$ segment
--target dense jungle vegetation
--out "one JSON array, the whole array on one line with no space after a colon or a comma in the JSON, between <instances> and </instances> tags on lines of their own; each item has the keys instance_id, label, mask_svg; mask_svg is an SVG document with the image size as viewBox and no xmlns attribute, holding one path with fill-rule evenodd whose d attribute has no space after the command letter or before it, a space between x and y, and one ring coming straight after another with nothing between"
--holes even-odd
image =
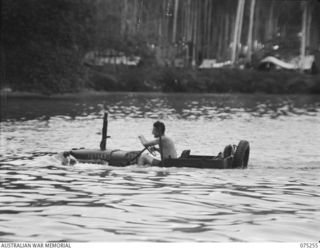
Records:
<instances>
[{"instance_id":1,"label":"dense jungle vegetation","mask_svg":"<svg viewBox=\"0 0 320 249\"><path fill-rule=\"evenodd\" d=\"M151 0L1 0L1 88L8 87L16 91L40 92L45 94L74 92L90 89L110 91L153 91L176 92L211 92L320 93L320 74L308 74L297 71L272 70L268 72L256 70L259 60L268 54L286 60L311 54L316 56L317 65L319 65L320 9L320 2L315 0L290 1L286 0ZM87 57L91 52L98 58L107 57L140 57L140 63L136 66L88 63ZM204 59L209 59L229 63L227 67L210 69L198 69ZM274 46L281 47L274 51Z\"/></svg>"}]
</instances>

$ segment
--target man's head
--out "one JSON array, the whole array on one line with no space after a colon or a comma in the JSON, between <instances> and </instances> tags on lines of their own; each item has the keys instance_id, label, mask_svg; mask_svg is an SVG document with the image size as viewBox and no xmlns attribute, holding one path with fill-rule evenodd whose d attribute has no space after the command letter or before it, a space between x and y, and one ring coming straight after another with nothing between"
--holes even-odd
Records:
<instances>
[{"instance_id":1,"label":"man's head","mask_svg":"<svg viewBox=\"0 0 320 249\"><path fill-rule=\"evenodd\" d=\"M165 131L165 126L163 122L158 121L153 124L153 129L152 133L154 136L155 137L159 137L163 135L164 135Z\"/></svg>"}]
</instances>

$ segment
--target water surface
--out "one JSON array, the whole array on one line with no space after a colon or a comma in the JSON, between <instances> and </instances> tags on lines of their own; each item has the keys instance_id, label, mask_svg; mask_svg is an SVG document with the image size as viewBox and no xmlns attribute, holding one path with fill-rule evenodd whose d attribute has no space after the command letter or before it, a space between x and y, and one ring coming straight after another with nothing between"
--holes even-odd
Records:
<instances>
[{"instance_id":1,"label":"water surface","mask_svg":"<svg viewBox=\"0 0 320 249\"><path fill-rule=\"evenodd\" d=\"M235 241L282 242L318 241L320 225L319 163L320 159L319 147L320 143L320 96L258 95L212 95L116 93L77 97L37 98L2 98L0 149L0 241L54 241L103 242L119 241L182 242L231 242ZM251 151L248 169L221 170L182 168L143 167L135 165L123 168L104 165L82 164L72 167L63 167L55 157L56 153L78 147L98 148L101 136L102 119L104 111L109 111L109 133L112 137L106 145L110 148L132 150L142 149L137 137L140 133L151 139L152 123L159 119L165 122L168 136L173 137L179 154L185 149L191 149L191 154L216 155L228 144L236 144L242 139L250 141Z\"/></svg>"}]
</instances>

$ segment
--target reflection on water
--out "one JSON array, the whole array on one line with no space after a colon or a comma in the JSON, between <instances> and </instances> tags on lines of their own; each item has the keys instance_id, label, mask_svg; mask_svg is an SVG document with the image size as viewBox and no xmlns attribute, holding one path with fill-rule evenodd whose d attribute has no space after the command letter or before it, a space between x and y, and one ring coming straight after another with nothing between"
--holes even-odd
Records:
<instances>
[{"instance_id":1,"label":"reflection on water","mask_svg":"<svg viewBox=\"0 0 320 249\"><path fill-rule=\"evenodd\" d=\"M124 94L120 93L83 97L42 99L28 98L10 98L2 101L6 107L1 109L0 164L0 220L1 224L0 237L1 241L150 241L156 242L197 241L215 242L250 241L317 241L320 221L319 166L320 159L319 150L320 139L319 122L320 98L316 96L224 95L206 95ZM58 152L75 147L98 148L101 135L102 116L105 110L110 112L109 133L112 137L108 142L108 147L132 150L143 149L136 138L139 133L151 138L152 123L159 118L165 121L168 135L174 139L179 153L185 149L191 149L193 154L217 154L226 144L236 143L241 139L247 139L252 147L248 170L220 170L180 168L141 167L136 165L123 168L112 167L106 165L80 164L74 167L62 167L54 155Z\"/></svg>"},{"instance_id":2,"label":"reflection on water","mask_svg":"<svg viewBox=\"0 0 320 249\"><path fill-rule=\"evenodd\" d=\"M103 110L107 110L111 115L112 118L147 118L189 119L196 120L201 119L232 118L238 115L248 114L254 117L267 117L276 118L297 115L306 115L315 116L318 112L320 104L318 95L298 95L234 95L228 94L224 95L204 94L200 95L196 94L165 94L119 93L117 94L91 95L86 97L44 98L10 98L2 101L1 118L6 121L27 120L34 119L44 121L48 120L53 116L68 120L83 117L87 119L101 117L103 114Z\"/></svg>"}]
</instances>

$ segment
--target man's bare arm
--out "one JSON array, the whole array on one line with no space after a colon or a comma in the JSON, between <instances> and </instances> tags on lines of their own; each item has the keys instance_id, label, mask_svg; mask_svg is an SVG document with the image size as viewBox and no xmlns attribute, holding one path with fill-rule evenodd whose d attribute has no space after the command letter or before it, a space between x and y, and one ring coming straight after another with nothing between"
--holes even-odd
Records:
<instances>
[{"instance_id":1,"label":"man's bare arm","mask_svg":"<svg viewBox=\"0 0 320 249\"><path fill-rule=\"evenodd\" d=\"M146 146L153 146L159 144L159 139L151 140L150 141L146 140L144 136L142 135L138 136L138 137L143 145Z\"/></svg>"}]
</instances>

